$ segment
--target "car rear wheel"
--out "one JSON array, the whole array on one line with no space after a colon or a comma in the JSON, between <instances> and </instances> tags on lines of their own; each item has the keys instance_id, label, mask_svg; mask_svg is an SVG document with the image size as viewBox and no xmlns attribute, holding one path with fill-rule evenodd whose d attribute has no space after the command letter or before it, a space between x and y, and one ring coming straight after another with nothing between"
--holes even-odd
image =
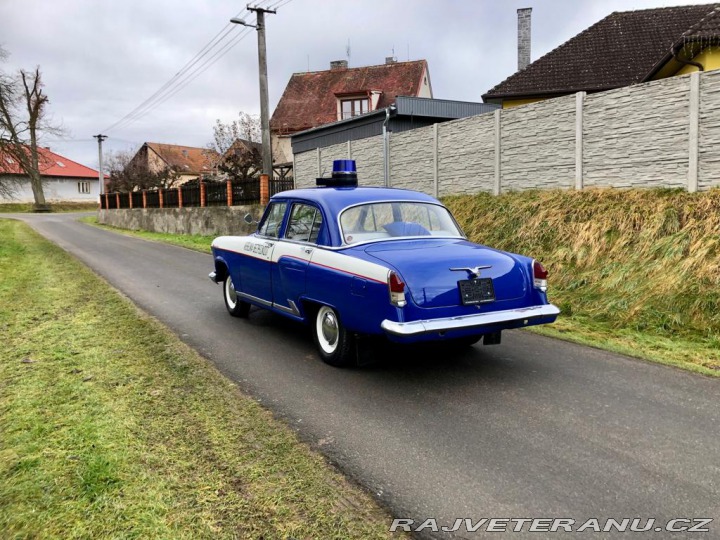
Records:
<instances>
[{"instance_id":1,"label":"car rear wheel","mask_svg":"<svg viewBox=\"0 0 720 540\"><path fill-rule=\"evenodd\" d=\"M323 361L330 365L337 367L347 367L355 364L354 359L352 337L346 330L342 324L338 315L333 309L327 306L321 306L318 310L315 319L313 335L320 355Z\"/></svg>"},{"instance_id":2,"label":"car rear wheel","mask_svg":"<svg viewBox=\"0 0 720 540\"><path fill-rule=\"evenodd\" d=\"M250 304L238 298L237 294L234 287L231 276L228 274L224 281L223 286L225 304L228 311L232 316L242 318L247 318L250 310Z\"/></svg>"}]
</instances>

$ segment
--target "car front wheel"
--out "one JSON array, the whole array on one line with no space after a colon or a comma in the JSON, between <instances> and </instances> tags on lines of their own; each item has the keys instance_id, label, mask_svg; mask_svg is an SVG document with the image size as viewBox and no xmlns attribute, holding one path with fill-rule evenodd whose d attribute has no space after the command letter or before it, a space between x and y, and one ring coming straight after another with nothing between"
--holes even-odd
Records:
<instances>
[{"instance_id":1,"label":"car front wheel","mask_svg":"<svg viewBox=\"0 0 720 540\"><path fill-rule=\"evenodd\" d=\"M250 310L250 304L238 298L237 294L234 287L231 276L228 274L224 281L223 286L225 304L228 311L232 316L242 318L247 318Z\"/></svg>"},{"instance_id":2,"label":"car front wheel","mask_svg":"<svg viewBox=\"0 0 720 540\"><path fill-rule=\"evenodd\" d=\"M352 337L346 330L342 324L335 310L327 306L321 306L317 312L315 319L313 335L320 355L323 361L330 365L337 367L346 367L354 365L354 356Z\"/></svg>"}]
</instances>

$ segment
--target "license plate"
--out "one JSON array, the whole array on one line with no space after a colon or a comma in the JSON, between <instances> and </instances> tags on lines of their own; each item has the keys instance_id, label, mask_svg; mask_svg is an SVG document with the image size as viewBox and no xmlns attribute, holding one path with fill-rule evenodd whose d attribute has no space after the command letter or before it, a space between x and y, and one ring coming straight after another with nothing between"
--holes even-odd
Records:
<instances>
[{"instance_id":1,"label":"license plate","mask_svg":"<svg viewBox=\"0 0 720 540\"><path fill-rule=\"evenodd\" d=\"M465 305L473 305L495 301L494 287L491 278L477 278L479 279L462 280L458 281L462 304Z\"/></svg>"}]
</instances>

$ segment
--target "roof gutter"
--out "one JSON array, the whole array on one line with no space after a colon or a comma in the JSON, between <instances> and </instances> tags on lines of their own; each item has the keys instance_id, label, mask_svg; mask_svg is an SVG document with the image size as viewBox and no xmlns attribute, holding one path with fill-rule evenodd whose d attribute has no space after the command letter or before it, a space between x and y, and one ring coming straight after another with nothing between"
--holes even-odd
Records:
<instances>
[{"instance_id":1,"label":"roof gutter","mask_svg":"<svg viewBox=\"0 0 720 540\"><path fill-rule=\"evenodd\" d=\"M700 72L704 71L704 67L701 63L691 60L685 60L679 56L680 48L675 46L671 51L672 57L677 61L682 64L687 65L691 65L697 67Z\"/></svg>"}]
</instances>

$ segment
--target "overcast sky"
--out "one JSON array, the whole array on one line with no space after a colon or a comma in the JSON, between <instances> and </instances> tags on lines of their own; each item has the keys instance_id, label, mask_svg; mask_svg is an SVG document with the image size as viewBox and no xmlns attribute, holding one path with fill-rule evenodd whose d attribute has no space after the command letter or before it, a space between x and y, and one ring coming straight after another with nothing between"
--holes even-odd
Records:
<instances>
[{"instance_id":1,"label":"overcast sky","mask_svg":"<svg viewBox=\"0 0 720 540\"><path fill-rule=\"evenodd\" d=\"M231 121L241 111L259 115L256 31L227 23L231 17L239 15L250 23L255 18L245 10L246 2L223 0L0 0L0 44L11 56L0 68L6 72L40 65L52 119L66 130L65 140L48 137L42 143L72 160L97 169L97 144L92 136L101 132L110 136L103 146L106 151L134 149L147 141L205 147L211 140L214 120ZM391 0L262 0L252 5L277 6L277 15L266 15L270 110L274 109L292 73L328 69L330 61L349 58L350 67L378 64L394 54L399 61L424 59L428 61L434 97L479 102L483 93L513 73L517 67L517 8L532 7L532 61L541 56L612 12L706 2L674 0ZM114 125L173 79L217 35L216 46L194 64L186 75L165 89L174 95L151 103L134 122ZM224 55L212 56L236 39ZM190 80L192 72L205 71Z\"/></svg>"}]
</instances>

